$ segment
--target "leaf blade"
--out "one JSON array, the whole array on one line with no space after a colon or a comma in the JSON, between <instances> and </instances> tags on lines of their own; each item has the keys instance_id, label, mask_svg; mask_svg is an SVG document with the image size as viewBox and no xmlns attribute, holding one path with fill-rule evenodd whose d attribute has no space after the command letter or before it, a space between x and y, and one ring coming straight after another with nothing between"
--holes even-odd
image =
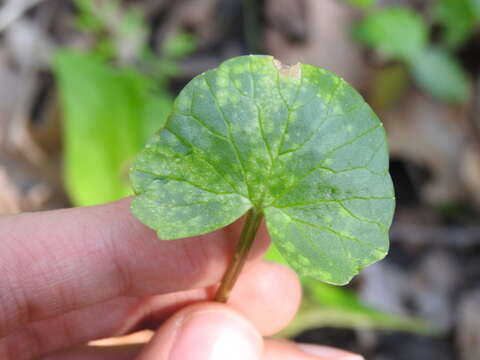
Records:
<instances>
[{"instance_id":1,"label":"leaf blade","mask_svg":"<svg viewBox=\"0 0 480 360\"><path fill-rule=\"evenodd\" d=\"M141 149L151 132L161 126L170 111L172 101L167 93L152 95L150 91L150 81L137 72L114 68L99 58L90 54L63 50L57 52L54 58L54 71L59 85L62 109L64 114L64 174L65 184L70 197L75 205L82 206L93 205L116 200L132 194L126 174L130 163L137 152ZM156 114L154 123L151 116L153 110Z\"/></svg>"},{"instance_id":2,"label":"leaf blade","mask_svg":"<svg viewBox=\"0 0 480 360\"><path fill-rule=\"evenodd\" d=\"M470 89L467 75L457 60L447 52L439 48L432 47L427 49L419 54L412 62L411 67L412 74L419 86L433 96L443 101L454 103L465 102L470 97Z\"/></svg>"},{"instance_id":3,"label":"leaf blade","mask_svg":"<svg viewBox=\"0 0 480 360\"><path fill-rule=\"evenodd\" d=\"M408 60L412 58L424 48L428 42L428 29L424 20L415 12L409 8L397 6L392 6L379 10L377 10L366 16L360 24L358 24L354 30L354 36L360 41L366 45L376 49L386 56L397 59Z\"/></svg>"},{"instance_id":4,"label":"leaf blade","mask_svg":"<svg viewBox=\"0 0 480 360\"><path fill-rule=\"evenodd\" d=\"M132 183L138 196L133 205L134 214L158 232L160 238L169 239L195 235L213 230L233 221L252 207L264 212L269 233L289 263L299 272L335 284L345 284L363 267L384 257L388 249L388 230L394 210L393 188L388 171L388 153L384 130L379 120L360 95L346 82L325 70L309 65L284 66L270 56L245 56L230 60L192 80L178 97L166 128L154 137L136 160L132 173Z\"/></svg>"}]
</instances>

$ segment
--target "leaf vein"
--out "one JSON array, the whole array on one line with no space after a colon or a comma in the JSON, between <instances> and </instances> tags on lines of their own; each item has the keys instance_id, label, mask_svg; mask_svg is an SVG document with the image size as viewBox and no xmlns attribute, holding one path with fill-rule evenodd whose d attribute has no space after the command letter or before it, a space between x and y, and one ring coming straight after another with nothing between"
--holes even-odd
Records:
<instances>
[{"instance_id":1,"label":"leaf vein","mask_svg":"<svg viewBox=\"0 0 480 360\"><path fill-rule=\"evenodd\" d=\"M190 147L195 155L209 165L225 182L228 185L235 191L240 194L242 193L237 189L235 185L230 182L222 173L220 173L218 169L211 163L210 162L207 157L203 156L203 154L191 143L180 135L170 129L167 129L170 133L176 137L183 144L188 147Z\"/></svg>"},{"instance_id":2,"label":"leaf vein","mask_svg":"<svg viewBox=\"0 0 480 360\"><path fill-rule=\"evenodd\" d=\"M294 221L304 225L309 226L315 228L319 230L324 230L333 234L339 237L349 240L354 241L360 244L374 249L375 250L384 251L384 249L379 248L372 244L368 242L359 239L355 237L349 236L338 232L331 228L327 226L323 226L311 223L297 218L292 216L286 212L282 211L282 212Z\"/></svg>"},{"instance_id":3,"label":"leaf vein","mask_svg":"<svg viewBox=\"0 0 480 360\"><path fill-rule=\"evenodd\" d=\"M210 193L220 195L224 195L235 194L241 196L243 195L233 192L225 192L213 191L202 187L186 179L172 176L168 175L164 175L156 173L155 172L143 169L136 168L132 170L138 172L140 172L157 178L156 180L164 179L186 183L199 190Z\"/></svg>"},{"instance_id":4,"label":"leaf vein","mask_svg":"<svg viewBox=\"0 0 480 360\"><path fill-rule=\"evenodd\" d=\"M298 184L312 173L317 170L323 168L322 164L325 158L326 158L336 151L337 151L343 147L353 143L355 142L362 137L381 126L380 124L366 131L352 139L337 147L333 149L326 154L324 156L321 163L307 171L304 175L298 178L293 184L289 186L278 196L276 200L278 201L280 199L291 190L297 186ZM331 170L332 172L332 169L328 169Z\"/></svg>"},{"instance_id":5,"label":"leaf vein","mask_svg":"<svg viewBox=\"0 0 480 360\"><path fill-rule=\"evenodd\" d=\"M285 141L285 137L288 131L290 124L291 120L292 110L285 98L284 98L280 88L280 72L277 72L277 76L276 87L281 98L285 105L287 109L288 113L284 128L282 132L280 140L277 151L276 159L278 159L280 153ZM293 104L297 103L300 92L300 89L303 85L303 81L304 77L302 76L300 80L299 85L296 92L295 97ZM312 99L316 97L312 96ZM307 102L310 103L310 101ZM295 109L298 110L298 108Z\"/></svg>"},{"instance_id":6,"label":"leaf vein","mask_svg":"<svg viewBox=\"0 0 480 360\"><path fill-rule=\"evenodd\" d=\"M338 90L343 83L344 82L340 81L339 82L335 87L333 90L332 95L327 105L326 109L325 114L320 121L322 122L318 125L318 126L307 139L306 141L305 141L294 149L289 149L288 151L280 152L278 156L282 155L285 153L299 150L300 149L313 139L313 138L317 136L320 131L320 130L325 123L331 118L330 115L333 104L334 101ZM313 100L316 97L312 97ZM287 134L288 132L288 127L287 129ZM304 106L306 105L305 103Z\"/></svg>"},{"instance_id":7,"label":"leaf vein","mask_svg":"<svg viewBox=\"0 0 480 360\"><path fill-rule=\"evenodd\" d=\"M304 202L285 205L284 206L272 205L275 208L281 209L286 208L300 207L304 206L315 205L323 203L334 202L340 202L354 200L393 200L396 198L392 197L364 197L354 196L352 197L340 199L321 199L309 202Z\"/></svg>"},{"instance_id":8,"label":"leaf vein","mask_svg":"<svg viewBox=\"0 0 480 360\"><path fill-rule=\"evenodd\" d=\"M251 192L249 183L247 180L245 167L241 159L239 151L232 137L231 124L225 115L218 103L218 100L208 80L204 74L203 78L209 90L209 91L213 98L217 109L221 115L226 126L227 126L229 135L230 143L233 149L241 170L245 185L247 187L248 197L251 198Z\"/></svg>"},{"instance_id":9,"label":"leaf vein","mask_svg":"<svg viewBox=\"0 0 480 360\"><path fill-rule=\"evenodd\" d=\"M359 221L364 222L370 223L375 225L385 231L388 231L388 228L384 225L378 222L368 218L361 217L355 214L341 201L339 201L338 204L353 218Z\"/></svg>"},{"instance_id":10,"label":"leaf vein","mask_svg":"<svg viewBox=\"0 0 480 360\"><path fill-rule=\"evenodd\" d=\"M253 77L252 61L249 61L249 67L250 69L249 76L251 80L252 84L252 90L253 96L251 99L256 109L257 116L257 120L260 131L260 134L270 160L270 168L273 164L273 156L270 147L266 138L264 129L263 124L262 114L258 104L256 100L256 91L257 93L255 80Z\"/></svg>"}]
</instances>

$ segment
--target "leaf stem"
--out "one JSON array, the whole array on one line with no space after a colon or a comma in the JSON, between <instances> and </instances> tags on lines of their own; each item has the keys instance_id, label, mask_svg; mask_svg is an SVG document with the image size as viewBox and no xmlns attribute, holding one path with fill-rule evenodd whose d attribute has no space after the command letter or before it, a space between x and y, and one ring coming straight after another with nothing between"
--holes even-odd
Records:
<instances>
[{"instance_id":1,"label":"leaf stem","mask_svg":"<svg viewBox=\"0 0 480 360\"><path fill-rule=\"evenodd\" d=\"M242 230L238 244L237 244L234 256L226 271L219 287L216 293L214 300L220 302L226 302L235 283L238 278L247 258L260 224L263 218L263 213L253 208L248 211L246 220Z\"/></svg>"}]
</instances>

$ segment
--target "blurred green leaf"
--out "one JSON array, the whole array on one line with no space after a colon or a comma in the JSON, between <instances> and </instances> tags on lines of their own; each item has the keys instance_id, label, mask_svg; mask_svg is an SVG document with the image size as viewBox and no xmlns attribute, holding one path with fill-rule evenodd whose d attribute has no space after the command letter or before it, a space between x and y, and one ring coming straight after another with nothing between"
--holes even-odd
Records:
<instances>
[{"instance_id":1,"label":"blurred green leaf","mask_svg":"<svg viewBox=\"0 0 480 360\"><path fill-rule=\"evenodd\" d=\"M148 27L143 12L133 5L123 8L118 0L99 1L91 0L75 0L77 11L75 19L75 23L78 29L91 34L92 46L92 51L106 59L113 59L125 63L125 59L131 62L135 59L141 58L148 49L147 42Z\"/></svg>"},{"instance_id":2,"label":"blurred green leaf","mask_svg":"<svg viewBox=\"0 0 480 360\"><path fill-rule=\"evenodd\" d=\"M439 333L439 330L426 321L420 319L403 316L396 316L391 314L376 312L349 311L341 308L331 307L316 307L309 306L301 308L297 315L288 326L275 336L282 338L291 338L297 336L303 332L312 329L326 327L332 327L375 330L379 329L401 331L424 335L435 335Z\"/></svg>"},{"instance_id":3,"label":"blurred green leaf","mask_svg":"<svg viewBox=\"0 0 480 360\"><path fill-rule=\"evenodd\" d=\"M372 309L363 304L353 292L349 290L333 286L310 279L303 279L302 283L304 285L306 296L314 303L329 307L341 308L345 310L378 313Z\"/></svg>"},{"instance_id":4,"label":"blurred green leaf","mask_svg":"<svg viewBox=\"0 0 480 360\"><path fill-rule=\"evenodd\" d=\"M125 34L133 34L135 35L139 33L144 34L148 33L148 26L145 20L145 16L140 10L132 6L127 9L123 13L121 17L121 22L119 25L121 31ZM115 11L120 12L118 9Z\"/></svg>"},{"instance_id":5,"label":"blurred green leaf","mask_svg":"<svg viewBox=\"0 0 480 360\"><path fill-rule=\"evenodd\" d=\"M156 94L152 94L152 84L143 76L133 70L116 70L92 55L61 51L55 56L54 69L60 89L61 101L64 113L64 177L67 190L74 204L83 206L102 203L119 199L131 193L127 175L131 158L143 147L146 138L163 125L172 105L171 97L161 90Z\"/></svg>"},{"instance_id":6,"label":"blurred green leaf","mask_svg":"<svg viewBox=\"0 0 480 360\"><path fill-rule=\"evenodd\" d=\"M443 40L446 45L452 48L457 48L466 42L471 36L473 32L476 20L476 12L474 3L477 0L438 0L433 4L432 11L432 19L442 25L444 31L443 36Z\"/></svg>"},{"instance_id":7,"label":"blurred green leaf","mask_svg":"<svg viewBox=\"0 0 480 360\"><path fill-rule=\"evenodd\" d=\"M374 48L381 53L388 57L405 60L413 58L426 46L428 39L428 31L427 26L422 17L412 10L401 7L391 7L373 12L365 17L363 21L354 28L354 37L367 46Z\"/></svg>"},{"instance_id":8,"label":"blurred green leaf","mask_svg":"<svg viewBox=\"0 0 480 360\"><path fill-rule=\"evenodd\" d=\"M96 14L92 0L75 0L74 2L78 12L75 18L75 24L80 30L88 32L98 32L102 30L103 26L103 22L100 17Z\"/></svg>"},{"instance_id":9,"label":"blurred green leaf","mask_svg":"<svg viewBox=\"0 0 480 360\"><path fill-rule=\"evenodd\" d=\"M164 43L162 49L162 56L169 58L178 58L183 57L190 54L195 50L197 46L196 41L194 36L188 33L182 32L171 35L167 38Z\"/></svg>"},{"instance_id":10,"label":"blurred green leaf","mask_svg":"<svg viewBox=\"0 0 480 360\"><path fill-rule=\"evenodd\" d=\"M272 243L264 257L267 261L275 262L289 267L288 263L281 254L278 250L276 246Z\"/></svg>"},{"instance_id":11,"label":"blurred green leaf","mask_svg":"<svg viewBox=\"0 0 480 360\"><path fill-rule=\"evenodd\" d=\"M439 48L432 47L423 51L415 57L411 63L411 71L414 78L421 88L433 96L443 101L450 102L463 102L467 100L470 92L468 80L467 76L461 66L455 58L447 52Z\"/></svg>"}]
</instances>

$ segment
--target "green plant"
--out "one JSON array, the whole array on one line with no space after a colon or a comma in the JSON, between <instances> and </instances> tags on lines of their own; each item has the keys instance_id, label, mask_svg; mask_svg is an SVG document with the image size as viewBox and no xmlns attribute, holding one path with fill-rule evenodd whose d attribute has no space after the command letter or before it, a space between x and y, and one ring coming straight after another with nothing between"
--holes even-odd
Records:
<instances>
[{"instance_id":1,"label":"green plant","mask_svg":"<svg viewBox=\"0 0 480 360\"><path fill-rule=\"evenodd\" d=\"M172 101L167 93L154 91L151 81L137 71L130 69L117 69L96 56L69 51L61 51L56 54L54 68L60 92L60 97L64 118L63 130L64 158L64 182L73 203L80 206L92 205L116 200L131 194L128 178L128 169L132 158L143 146L146 140L165 120L172 106Z\"/></svg>"},{"instance_id":2,"label":"green plant","mask_svg":"<svg viewBox=\"0 0 480 360\"><path fill-rule=\"evenodd\" d=\"M450 52L448 46L442 44L431 45L429 39L429 27L421 16L409 8L397 6L393 6L369 12L365 17L354 29L354 37L365 45L373 48L387 58L403 62L407 65L413 78L421 89L441 100L454 103L466 101L470 95L468 79L466 74L457 60ZM464 39L464 31L460 29L458 23L455 23L456 28L448 27L447 38L449 43L457 42L460 38ZM458 1L442 0L444 4ZM453 21L449 20L448 25Z\"/></svg>"},{"instance_id":3,"label":"green plant","mask_svg":"<svg viewBox=\"0 0 480 360\"><path fill-rule=\"evenodd\" d=\"M92 0L75 0L77 15L75 19L75 24L77 29L90 35L93 43L90 51L109 59L113 58L120 63L131 62L144 55L148 50L147 44L148 26L141 11L134 6L130 6L126 8L122 7L118 0L104 0L100 1Z\"/></svg>"},{"instance_id":4,"label":"green plant","mask_svg":"<svg viewBox=\"0 0 480 360\"><path fill-rule=\"evenodd\" d=\"M480 18L480 1L476 0L438 0L433 3L431 10L431 16L434 21L442 26L442 41L448 48L455 49L461 46L471 37Z\"/></svg>"},{"instance_id":5,"label":"green plant","mask_svg":"<svg viewBox=\"0 0 480 360\"><path fill-rule=\"evenodd\" d=\"M267 228L275 244L291 266L302 275L310 276L332 284L346 284L363 267L384 257L388 249L388 232L394 209L393 187L388 172L388 154L384 130L377 117L356 91L342 79L318 67L302 64L284 66L269 56L245 56L232 59L193 79L182 91L175 101L173 110L164 128L153 136L134 162L131 172L131 180L136 196L132 204L133 214L147 225L156 230L160 239L167 240L207 233L231 223L247 212L247 217L235 254L217 293L216 300L225 301L242 267L261 221L265 217Z\"/></svg>"},{"instance_id":6,"label":"green plant","mask_svg":"<svg viewBox=\"0 0 480 360\"><path fill-rule=\"evenodd\" d=\"M75 20L77 28L91 36L92 47L87 51L58 50L54 58L54 71L59 87L59 92L64 118L63 132L64 152L64 181L67 192L75 205L84 206L113 201L132 194L128 179L128 170L134 155L143 147L148 137L163 124L172 108L173 99L168 90L168 85L171 78L179 73L177 61L194 50L196 44L190 35L181 32L167 38L158 57L146 45L146 23L141 13L134 8L122 9L116 1L94 2L90 0L77 0L78 14ZM130 47L134 48L135 60L130 55Z\"/></svg>"}]
</instances>

